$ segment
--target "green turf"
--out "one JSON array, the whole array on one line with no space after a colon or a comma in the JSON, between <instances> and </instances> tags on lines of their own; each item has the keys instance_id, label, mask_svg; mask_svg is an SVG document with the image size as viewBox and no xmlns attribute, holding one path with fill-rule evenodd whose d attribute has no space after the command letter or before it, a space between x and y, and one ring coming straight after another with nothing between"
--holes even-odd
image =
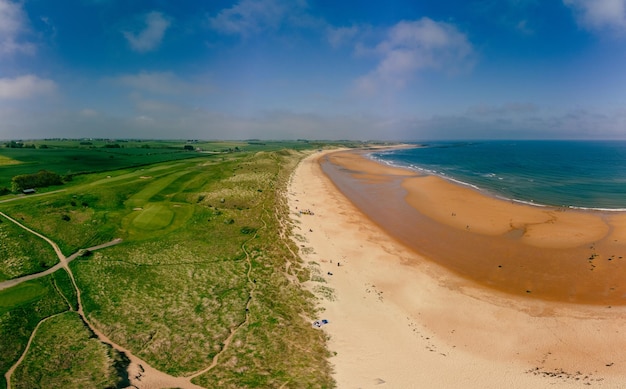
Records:
<instances>
[{"instance_id":1,"label":"green turf","mask_svg":"<svg viewBox=\"0 0 626 389\"><path fill-rule=\"evenodd\" d=\"M139 212L138 216L133 219L133 227L144 230L157 230L162 229L170 225L174 217L174 213L168 204L149 204Z\"/></svg>"},{"instance_id":2,"label":"green turf","mask_svg":"<svg viewBox=\"0 0 626 389\"><path fill-rule=\"evenodd\" d=\"M6 290L0 291L0 315L17 308L30 302L35 301L47 293L47 289L42 285L40 281L35 280L24 282Z\"/></svg>"},{"instance_id":3,"label":"green turf","mask_svg":"<svg viewBox=\"0 0 626 389\"><path fill-rule=\"evenodd\" d=\"M187 171L183 170L175 173L169 174L157 179L147 178L143 178L147 182L143 189L132 196L125 203L130 207L141 207L154 196L162 191L178 178L187 174Z\"/></svg>"}]
</instances>

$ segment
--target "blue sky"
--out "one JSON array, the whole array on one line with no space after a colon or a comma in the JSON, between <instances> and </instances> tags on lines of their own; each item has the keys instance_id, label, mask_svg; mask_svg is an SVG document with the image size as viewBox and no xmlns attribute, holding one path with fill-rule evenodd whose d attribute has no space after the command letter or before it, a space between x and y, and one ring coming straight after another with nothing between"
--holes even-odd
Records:
<instances>
[{"instance_id":1,"label":"blue sky","mask_svg":"<svg viewBox=\"0 0 626 389\"><path fill-rule=\"evenodd\" d=\"M626 0L450 0L428 1L244 0L236 1L150 0L0 0L0 139L75 137L212 139L338 139L415 140L438 139L626 139Z\"/></svg>"}]
</instances>

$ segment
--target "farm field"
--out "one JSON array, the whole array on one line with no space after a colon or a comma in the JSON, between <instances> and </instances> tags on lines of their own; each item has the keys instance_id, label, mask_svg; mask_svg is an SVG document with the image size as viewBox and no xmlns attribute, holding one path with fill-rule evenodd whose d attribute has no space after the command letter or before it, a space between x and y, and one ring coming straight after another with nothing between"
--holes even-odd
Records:
<instances>
[{"instance_id":1,"label":"farm field","mask_svg":"<svg viewBox=\"0 0 626 389\"><path fill-rule=\"evenodd\" d=\"M31 174L43 169L51 170L61 175L74 177L89 173L116 170L131 167L143 166L161 162L197 157L199 153L221 153L231 151L275 151L285 148L297 150L313 147L307 142L269 142L249 141L245 142L201 141L182 142L178 141L146 140L139 141L119 140L34 140L20 142L22 147L6 147L11 142L0 142L0 188L9 187L13 176L21 174Z\"/></svg>"},{"instance_id":2,"label":"farm field","mask_svg":"<svg viewBox=\"0 0 626 389\"><path fill-rule=\"evenodd\" d=\"M0 282L0 349L5 350L0 357L0 388L7 387L7 377L12 388L33 387L37 381L46 387L124 387L129 384L127 357L136 358L161 373L199 387L333 387L324 336L310 326L316 312L312 295L301 288L299 283L309 278L309 272L294 253L298 250L288 237L290 226L283 194L291 172L301 158L324 145L299 142L250 145L249 152L244 144L229 144L227 149L239 148L239 152L202 153L190 152L183 158L171 152L171 160L139 164L138 156L128 157L125 164L100 166L64 184L31 196L0 195L0 212L53 241L63 254L58 258L50 244L0 215L2 265L0 269L0 281L39 271L60 261L64 268L42 277L3 289ZM59 150L68 154L91 151L49 144L47 149L29 149L33 152ZM8 253L19 265L5 264ZM15 158L4 149L0 149L0 156ZM46 165L45 155L32 164ZM97 248L106 242L118 243L109 247ZM7 169L20 166L4 164L0 169Z\"/></svg>"}]
</instances>

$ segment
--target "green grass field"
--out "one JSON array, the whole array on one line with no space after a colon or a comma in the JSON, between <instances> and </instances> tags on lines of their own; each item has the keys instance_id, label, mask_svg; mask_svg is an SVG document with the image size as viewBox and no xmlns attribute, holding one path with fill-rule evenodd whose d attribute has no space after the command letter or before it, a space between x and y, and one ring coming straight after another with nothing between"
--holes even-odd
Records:
<instances>
[{"instance_id":1,"label":"green grass field","mask_svg":"<svg viewBox=\"0 0 626 389\"><path fill-rule=\"evenodd\" d=\"M276 151L287 148L295 150L309 149L321 147L328 143L293 141L295 142L255 141L225 142L221 141L195 141L173 140L169 141L155 140L24 140L23 144L36 146L33 148L9 148L0 143L0 188L10 188L12 176L23 174L31 174L43 169L52 171L63 176L112 171L133 167L145 166L165 161L182 160L196 157L202 153L216 153L211 155L221 156L236 151L254 152L261 151ZM184 150L184 146L192 146L194 150L198 149L200 152ZM107 148L112 145L118 145L120 148ZM354 146L345 142L341 145Z\"/></svg>"},{"instance_id":2,"label":"green grass field","mask_svg":"<svg viewBox=\"0 0 626 389\"><path fill-rule=\"evenodd\" d=\"M9 289L0 295L0 315L4 314L19 307L39 299L49 291L38 281L34 280L19 284Z\"/></svg>"},{"instance_id":3,"label":"green grass field","mask_svg":"<svg viewBox=\"0 0 626 389\"><path fill-rule=\"evenodd\" d=\"M4 166L20 164L21 162L9 157L2 155L0 155L0 166Z\"/></svg>"},{"instance_id":4,"label":"green grass field","mask_svg":"<svg viewBox=\"0 0 626 389\"><path fill-rule=\"evenodd\" d=\"M289 214L283 196L291 173L304 154L298 150L322 147L304 142L262 144L230 143L245 151L223 154L197 154L185 159L174 157L169 161L114 170L115 163L100 167L105 171L82 175L64 185L65 191L0 203L0 210L54 240L67 256L80 249L122 238L122 243L76 259L70 266L81 291L83 307L88 319L114 341L160 370L176 376L189 375L210 365L213 357L220 352L219 363L208 372L195 378L194 382L207 388L276 387L333 387L324 334L312 328L306 317L315 317L314 297L285 275L286 262L291 261L290 272L302 281L308 278L308 271L289 250L298 251L284 228ZM79 328L72 312L46 321L41 336L18 371L39 371L41 381L71 386L82 380L97 388L120 377L109 375L113 358L109 355L104 370L74 363L82 358L105 358L108 352ZM67 274L62 270L50 276L17 286L0 292L0 348L15 350L0 357L1 374L19 358L32 331L40 320L53 314L76 308L76 294ZM63 340L71 350L81 350L74 359L68 359L67 375L48 363L69 350L51 341L60 331L71 335ZM24 388L34 384L24 374L16 372L15 378ZM222 346L231 331L235 331L229 347ZM49 141L51 148L63 151L62 146Z\"/></svg>"}]
</instances>

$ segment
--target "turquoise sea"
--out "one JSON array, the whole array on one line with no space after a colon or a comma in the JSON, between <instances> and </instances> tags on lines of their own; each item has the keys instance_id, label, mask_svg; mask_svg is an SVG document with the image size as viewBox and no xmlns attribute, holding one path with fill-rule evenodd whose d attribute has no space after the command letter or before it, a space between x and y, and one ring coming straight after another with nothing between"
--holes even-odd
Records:
<instances>
[{"instance_id":1,"label":"turquoise sea","mask_svg":"<svg viewBox=\"0 0 626 389\"><path fill-rule=\"evenodd\" d=\"M395 150L371 153L372 158L396 166L406 167L431 174L435 174L476 188L498 197L538 205L543 205L610 210L626 210L626 141L470 141L464 142L431 142L419 144L416 148Z\"/></svg>"}]
</instances>

